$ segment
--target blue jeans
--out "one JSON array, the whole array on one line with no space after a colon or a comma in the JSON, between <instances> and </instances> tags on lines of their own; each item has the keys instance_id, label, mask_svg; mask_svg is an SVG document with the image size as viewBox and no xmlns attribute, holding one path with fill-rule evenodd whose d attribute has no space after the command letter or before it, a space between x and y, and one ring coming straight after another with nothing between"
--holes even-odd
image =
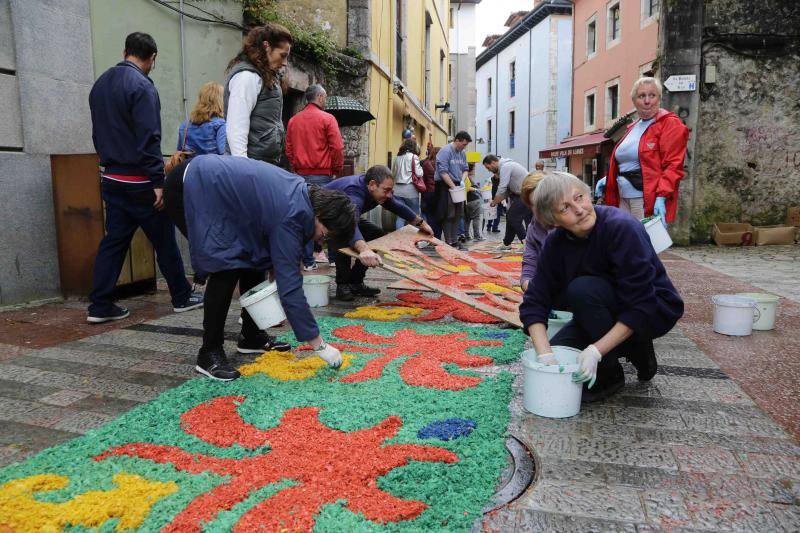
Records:
<instances>
[{"instance_id":1,"label":"blue jeans","mask_svg":"<svg viewBox=\"0 0 800 533\"><path fill-rule=\"evenodd\" d=\"M420 215L420 203L419 198L408 198L396 196L394 198L409 207L415 214ZM397 216L396 225L396 229L401 229L408 222Z\"/></svg>"},{"instance_id":2,"label":"blue jeans","mask_svg":"<svg viewBox=\"0 0 800 533\"><path fill-rule=\"evenodd\" d=\"M303 177L308 185L315 185L324 186L332 181L331 175L305 175ZM302 261L304 266L312 266L315 262L314 256L315 244L313 240L310 240L305 246L303 259Z\"/></svg>"},{"instance_id":3,"label":"blue jeans","mask_svg":"<svg viewBox=\"0 0 800 533\"><path fill-rule=\"evenodd\" d=\"M130 244L136 230L141 227L154 248L158 266L166 281L170 292L173 305L184 304L191 294L191 286L187 281L182 260L175 236L175 227L165 211L158 211L152 206L155 199L152 189L134 190L118 187L109 187L103 184L102 195L106 205L106 234L100 243L94 265L93 276L93 289L89 297L91 302L88 312L103 314L111 311L113 304L112 297Z\"/></svg>"}]
</instances>

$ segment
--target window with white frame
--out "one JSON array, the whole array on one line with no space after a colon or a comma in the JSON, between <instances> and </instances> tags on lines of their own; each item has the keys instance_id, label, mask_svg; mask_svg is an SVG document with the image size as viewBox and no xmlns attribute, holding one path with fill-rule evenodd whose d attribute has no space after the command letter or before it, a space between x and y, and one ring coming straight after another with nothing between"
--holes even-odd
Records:
<instances>
[{"instance_id":1,"label":"window with white frame","mask_svg":"<svg viewBox=\"0 0 800 533\"><path fill-rule=\"evenodd\" d=\"M596 55L597 49L597 26L596 13L587 21L586 28L586 49L587 59L590 59Z\"/></svg>"},{"instance_id":2,"label":"window with white frame","mask_svg":"<svg viewBox=\"0 0 800 533\"><path fill-rule=\"evenodd\" d=\"M509 116L509 148L515 148L515 111L510 111Z\"/></svg>"},{"instance_id":3,"label":"window with white frame","mask_svg":"<svg viewBox=\"0 0 800 533\"><path fill-rule=\"evenodd\" d=\"M621 35L621 15L620 0L616 0L609 3L607 7L606 36L606 41L608 45L613 45L620 41Z\"/></svg>"},{"instance_id":4,"label":"window with white frame","mask_svg":"<svg viewBox=\"0 0 800 533\"><path fill-rule=\"evenodd\" d=\"M595 114L596 108L596 89L594 88L585 93L584 118L584 131L590 131L596 128Z\"/></svg>"},{"instance_id":5,"label":"window with white frame","mask_svg":"<svg viewBox=\"0 0 800 533\"><path fill-rule=\"evenodd\" d=\"M619 98L620 94L619 89L619 78L606 83L605 100L605 118L606 122L612 122L619 118L620 110L620 102Z\"/></svg>"},{"instance_id":6,"label":"window with white frame","mask_svg":"<svg viewBox=\"0 0 800 533\"><path fill-rule=\"evenodd\" d=\"M491 108L492 106L492 79L490 76L487 80L487 106Z\"/></svg>"},{"instance_id":7,"label":"window with white frame","mask_svg":"<svg viewBox=\"0 0 800 533\"><path fill-rule=\"evenodd\" d=\"M512 61L509 66L510 91L510 97L515 97L516 68L516 62Z\"/></svg>"},{"instance_id":8,"label":"window with white frame","mask_svg":"<svg viewBox=\"0 0 800 533\"><path fill-rule=\"evenodd\" d=\"M641 0L641 12L642 28L658 18L659 11L660 5L660 0Z\"/></svg>"}]
</instances>

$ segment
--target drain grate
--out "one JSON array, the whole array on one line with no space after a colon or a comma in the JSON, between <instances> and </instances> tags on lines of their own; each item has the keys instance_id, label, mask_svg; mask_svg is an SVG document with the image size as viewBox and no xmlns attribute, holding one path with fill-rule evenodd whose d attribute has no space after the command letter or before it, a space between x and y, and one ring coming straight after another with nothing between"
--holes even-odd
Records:
<instances>
[{"instance_id":1,"label":"drain grate","mask_svg":"<svg viewBox=\"0 0 800 533\"><path fill-rule=\"evenodd\" d=\"M523 442L515 437L511 436L506 440L505 444L511 460L510 475L505 483L496 493L492 501L482 512L486 514L496 510L512 502L522 495L532 483L535 472L535 464L532 453Z\"/></svg>"}]
</instances>

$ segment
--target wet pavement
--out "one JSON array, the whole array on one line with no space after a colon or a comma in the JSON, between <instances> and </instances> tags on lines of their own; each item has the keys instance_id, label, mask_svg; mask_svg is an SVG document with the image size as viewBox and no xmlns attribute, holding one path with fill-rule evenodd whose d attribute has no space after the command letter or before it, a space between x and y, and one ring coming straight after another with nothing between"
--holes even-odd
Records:
<instances>
[{"instance_id":1,"label":"wet pavement","mask_svg":"<svg viewBox=\"0 0 800 533\"><path fill-rule=\"evenodd\" d=\"M650 383L639 383L631 366L626 366L626 388L605 402L584 406L579 416L561 421L529 415L522 407L521 364L509 368L518 375L509 431L533 451L536 469L533 485L518 499L491 513L475 528L494 531L637 531L726 530L791 531L800 529L800 386L800 284L797 280L800 247L767 246L756 248L695 247L672 250L661 257L686 302L686 314L674 331L656 342L660 371ZM0 313L0 465L9 464L98 426L192 377L201 334L202 310L173 314L164 291L124 301L132 310L131 318L108 325L85 325L85 303L74 301ZM738 339L713 333L711 294L743 292L770 292L782 296L775 330ZM347 304L337 302L316 312L337 317L359 305L368 305L376 300L362 298ZM233 353L238 309L234 305L228 318L226 351ZM368 282L385 288L395 277L387 272L372 270ZM393 301L394 291L385 289L379 301ZM488 367L482 370L489 375L508 367ZM237 364L254 357L235 356Z\"/></svg>"}]
</instances>

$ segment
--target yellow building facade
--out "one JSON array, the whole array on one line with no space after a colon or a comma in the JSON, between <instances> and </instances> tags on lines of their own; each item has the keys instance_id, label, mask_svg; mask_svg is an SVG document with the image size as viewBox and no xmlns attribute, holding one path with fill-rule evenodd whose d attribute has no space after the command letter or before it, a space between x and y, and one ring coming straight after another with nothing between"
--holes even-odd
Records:
<instances>
[{"instance_id":1,"label":"yellow building facade","mask_svg":"<svg viewBox=\"0 0 800 533\"><path fill-rule=\"evenodd\" d=\"M401 143L403 130L409 128L414 131L424 157L427 145L443 146L448 140L448 114L440 106L448 101L448 74L450 11L450 0L372 0L370 8L371 28L371 46L369 80L369 108L376 119L368 124L369 165L382 164L389 166Z\"/></svg>"}]
</instances>

